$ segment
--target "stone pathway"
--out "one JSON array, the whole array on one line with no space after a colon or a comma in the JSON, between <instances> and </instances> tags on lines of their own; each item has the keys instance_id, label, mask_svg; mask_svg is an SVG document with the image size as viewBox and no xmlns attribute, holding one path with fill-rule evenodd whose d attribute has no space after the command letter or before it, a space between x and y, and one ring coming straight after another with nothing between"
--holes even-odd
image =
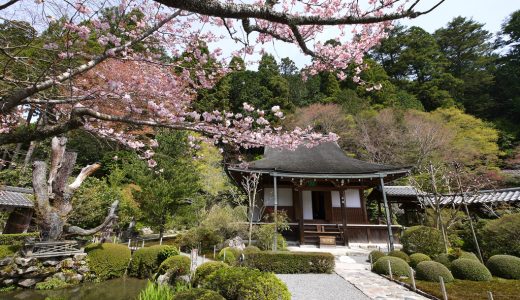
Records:
<instances>
[{"instance_id":1,"label":"stone pathway","mask_svg":"<svg viewBox=\"0 0 520 300\"><path fill-rule=\"evenodd\" d=\"M291 294L291 299L294 300L371 300L368 297L351 284L336 274L276 274L287 286Z\"/></svg>"},{"instance_id":2,"label":"stone pathway","mask_svg":"<svg viewBox=\"0 0 520 300\"><path fill-rule=\"evenodd\" d=\"M367 257L360 257L340 256L336 261L335 272L347 281L352 284L366 295L372 299L379 300L427 300L427 298L413 292L398 284L384 278L370 271L369 263L363 262Z\"/></svg>"}]
</instances>

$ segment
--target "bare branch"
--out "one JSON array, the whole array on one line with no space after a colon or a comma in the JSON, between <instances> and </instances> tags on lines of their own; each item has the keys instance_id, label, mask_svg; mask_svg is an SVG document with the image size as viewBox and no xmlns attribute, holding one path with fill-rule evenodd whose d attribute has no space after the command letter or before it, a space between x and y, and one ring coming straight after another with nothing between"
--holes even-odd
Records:
<instances>
[{"instance_id":1,"label":"bare branch","mask_svg":"<svg viewBox=\"0 0 520 300\"><path fill-rule=\"evenodd\" d=\"M84 229L76 226L72 226L66 225L64 228L65 232L70 235L74 235L85 236L94 234L102 230L107 226L113 221L117 219L116 211L120 202L117 200L112 203L109 213L103 222L103 223L96 227L91 229Z\"/></svg>"},{"instance_id":2,"label":"bare branch","mask_svg":"<svg viewBox=\"0 0 520 300\"><path fill-rule=\"evenodd\" d=\"M80 173L76 178L73 183L72 183L67 187L72 191L73 191L80 187L80 186L85 179L101 167L102 166L98 163L94 163L96 164L88 165L82 169Z\"/></svg>"}]
</instances>

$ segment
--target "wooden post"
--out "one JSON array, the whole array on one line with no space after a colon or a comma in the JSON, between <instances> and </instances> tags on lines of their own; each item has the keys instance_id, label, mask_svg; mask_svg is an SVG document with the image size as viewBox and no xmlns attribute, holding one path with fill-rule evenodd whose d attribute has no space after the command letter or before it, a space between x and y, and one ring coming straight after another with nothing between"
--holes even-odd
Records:
<instances>
[{"instance_id":1,"label":"wooden post","mask_svg":"<svg viewBox=\"0 0 520 300\"><path fill-rule=\"evenodd\" d=\"M388 269L389 275L391 280L393 280L393 276L392 271L391 264L390 260L387 261L388 265Z\"/></svg>"},{"instance_id":2,"label":"wooden post","mask_svg":"<svg viewBox=\"0 0 520 300\"><path fill-rule=\"evenodd\" d=\"M443 296L443 300L448 300L448 296L447 294L445 285L444 280L442 276L439 276L440 286L441 284L441 289Z\"/></svg>"},{"instance_id":3,"label":"wooden post","mask_svg":"<svg viewBox=\"0 0 520 300\"><path fill-rule=\"evenodd\" d=\"M274 230L273 247L273 251L277 251L277 237L278 233L277 228L277 219L278 199L277 181L277 177L276 176L272 177L274 178Z\"/></svg>"},{"instance_id":4,"label":"wooden post","mask_svg":"<svg viewBox=\"0 0 520 300\"><path fill-rule=\"evenodd\" d=\"M145 242L144 238L142 241L142 248L144 248Z\"/></svg>"},{"instance_id":5,"label":"wooden post","mask_svg":"<svg viewBox=\"0 0 520 300\"><path fill-rule=\"evenodd\" d=\"M304 243L304 223L303 204L303 191L301 190L298 191L299 195L299 204L300 202L299 209L299 235L300 245L303 245Z\"/></svg>"},{"instance_id":6,"label":"wooden post","mask_svg":"<svg viewBox=\"0 0 520 300\"><path fill-rule=\"evenodd\" d=\"M214 245L213 254L213 259L216 259L216 245Z\"/></svg>"},{"instance_id":7,"label":"wooden post","mask_svg":"<svg viewBox=\"0 0 520 300\"><path fill-rule=\"evenodd\" d=\"M370 269L372 272L373 266L373 259L372 254L369 255L370 263Z\"/></svg>"},{"instance_id":8,"label":"wooden post","mask_svg":"<svg viewBox=\"0 0 520 300\"><path fill-rule=\"evenodd\" d=\"M226 252L228 251L224 250L223 259L224 262L226 262Z\"/></svg>"},{"instance_id":9,"label":"wooden post","mask_svg":"<svg viewBox=\"0 0 520 300\"><path fill-rule=\"evenodd\" d=\"M345 194L345 190L341 190L340 192L339 190L340 198L341 212L342 222L343 232L344 246L349 246L348 232L347 227L347 218Z\"/></svg>"},{"instance_id":10,"label":"wooden post","mask_svg":"<svg viewBox=\"0 0 520 300\"><path fill-rule=\"evenodd\" d=\"M162 245L163 239L162 235L160 238L160 245Z\"/></svg>"},{"instance_id":11,"label":"wooden post","mask_svg":"<svg viewBox=\"0 0 520 300\"><path fill-rule=\"evenodd\" d=\"M494 300L493 295L491 291L488 291L487 296L488 296L488 300Z\"/></svg>"},{"instance_id":12,"label":"wooden post","mask_svg":"<svg viewBox=\"0 0 520 300\"><path fill-rule=\"evenodd\" d=\"M415 276L414 278L415 274L415 273L412 267L409 268L410 274L410 279L411 277L413 291L416 291L416 287Z\"/></svg>"},{"instance_id":13,"label":"wooden post","mask_svg":"<svg viewBox=\"0 0 520 300\"><path fill-rule=\"evenodd\" d=\"M131 246L131 239L128 239L128 248L132 247Z\"/></svg>"},{"instance_id":14,"label":"wooden post","mask_svg":"<svg viewBox=\"0 0 520 300\"><path fill-rule=\"evenodd\" d=\"M388 232L389 251L393 251L394 249L394 240L392 230L392 226L389 208L385 190L383 177L381 175L380 180L380 184L383 197L384 205L385 209Z\"/></svg>"}]
</instances>

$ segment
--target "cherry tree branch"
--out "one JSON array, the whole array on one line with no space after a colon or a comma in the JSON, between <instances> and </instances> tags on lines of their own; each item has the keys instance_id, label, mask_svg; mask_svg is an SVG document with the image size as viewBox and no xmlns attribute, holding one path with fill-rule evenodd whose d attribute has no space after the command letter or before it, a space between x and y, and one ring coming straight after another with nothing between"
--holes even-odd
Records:
<instances>
[{"instance_id":1,"label":"cherry tree branch","mask_svg":"<svg viewBox=\"0 0 520 300\"><path fill-rule=\"evenodd\" d=\"M7 113L17 106L22 104L23 100L39 92L54 86L59 83L66 81L93 68L97 65L116 54L121 52L144 40L170 21L181 14L181 10L178 10L144 32L139 37L120 46L112 48L109 50L80 66L57 76L35 84L31 86L15 90L12 94L1 99L0 113Z\"/></svg>"},{"instance_id":2,"label":"cherry tree branch","mask_svg":"<svg viewBox=\"0 0 520 300\"><path fill-rule=\"evenodd\" d=\"M365 24L396 20L404 18L415 18L421 15L427 14L444 2L446 0L440 0L429 9L422 11L415 11L414 8L420 0L416 0L409 8L399 12L391 13L380 15L359 16L349 15L341 17L325 17L313 15L293 15L275 11L271 7L267 6L263 7L256 4L245 4L225 3L215 0L207 0L203 1L197 0L157 0L155 1L167 6L184 10L204 15L215 17L239 19L254 18L282 24L298 26L303 25L342 25Z\"/></svg>"}]
</instances>

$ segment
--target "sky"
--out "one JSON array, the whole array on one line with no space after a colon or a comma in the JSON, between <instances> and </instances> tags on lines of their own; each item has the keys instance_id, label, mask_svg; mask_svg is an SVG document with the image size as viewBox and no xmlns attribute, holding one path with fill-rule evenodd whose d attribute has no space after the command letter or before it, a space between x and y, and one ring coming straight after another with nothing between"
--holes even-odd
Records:
<instances>
[{"instance_id":1,"label":"sky","mask_svg":"<svg viewBox=\"0 0 520 300\"><path fill-rule=\"evenodd\" d=\"M429 14L413 19L402 20L400 23L407 26L419 26L432 34L436 29L443 27L455 17L460 16L471 18L477 22L485 24L485 29L494 34L499 31L504 20L513 12L520 9L520 0L447 0ZM290 57L296 64L300 68L309 63L311 58L302 54L296 46L279 43L265 48L275 56L278 61L282 58L286 57ZM431 6L439 0L422 0L418 9ZM251 69L256 69L256 65L248 66Z\"/></svg>"}]
</instances>

